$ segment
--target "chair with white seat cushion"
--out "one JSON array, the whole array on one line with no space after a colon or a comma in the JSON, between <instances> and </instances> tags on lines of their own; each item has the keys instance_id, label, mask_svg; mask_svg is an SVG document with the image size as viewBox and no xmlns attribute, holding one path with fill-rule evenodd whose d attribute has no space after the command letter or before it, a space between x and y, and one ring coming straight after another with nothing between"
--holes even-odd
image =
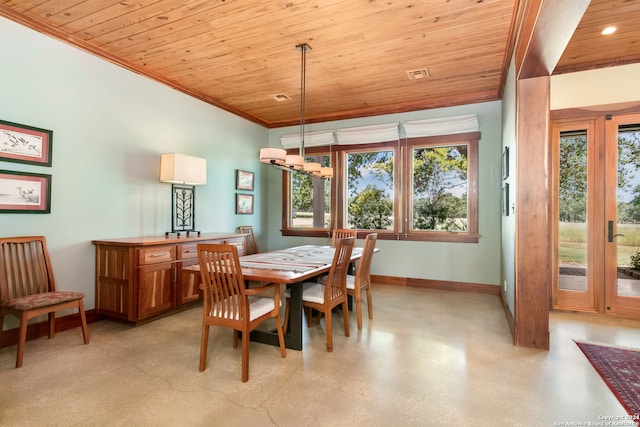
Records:
<instances>
[{"instance_id":1,"label":"chair with white seat cushion","mask_svg":"<svg viewBox=\"0 0 640 427\"><path fill-rule=\"evenodd\" d=\"M216 326L229 327L233 329L233 346L237 348L238 332L242 333L242 382L248 381L249 361L250 332L267 319L275 318L282 359L286 357L283 331L280 319L280 298L279 285L274 283L256 288L247 288L243 276L236 246L225 244L198 244L197 247L204 298L199 371L205 371L208 346L209 326ZM260 296L270 292L272 295Z\"/></svg>"},{"instance_id":2,"label":"chair with white seat cushion","mask_svg":"<svg viewBox=\"0 0 640 427\"><path fill-rule=\"evenodd\" d=\"M258 246L255 237L252 226L238 226L238 233L245 234L245 238L243 244L243 253L239 254L239 256L259 254ZM254 288L267 285L269 282L247 281L247 287Z\"/></svg>"},{"instance_id":3,"label":"chair with white seat cushion","mask_svg":"<svg viewBox=\"0 0 640 427\"><path fill-rule=\"evenodd\" d=\"M244 255L250 255L259 253L259 252L252 226L238 226L238 232L244 234L245 234L245 238L243 246L244 248Z\"/></svg>"},{"instance_id":4,"label":"chair with white seat cushion","mask_svg":"<svg viewBox=\"0 0 640 427\"><path fill-rule=\"evenodd\" d=\"M352 237L357 239L357 230L353 229L334 229L331 233L331 240L330 247L336 247L338 240L345 238ZM326 283L328 277L325 273L325 275L319 277L318 282L322 283ZM311 313L311 310L308 311Z\"/></svg>"},{"instance_id":5,"label":"chair with white seat cushion","mask_svg":"<svg viewBox=\"0 0 640 427\"><path fill-rule=\"evenodd\" d=\"M310 282L303 283L302 296L302 302L303 306L311 310L316 310L323 313L325 318L326 332L327 351L332 353L332 310L337 306L342 305L344 322L345 336L349 337L349 325L346 286L346 277L351 258L352 251L355 245L355 238L351 237L338 240L337 243L331 267L325 284ZM290 300L287 298L286 307L285 322L288 322L288 318L290 309ZM308 327L312 325L308 320Z\"/></svg>"},{"instance_id":6,"label":"chair with white seat cushion","mask_svg":"<svg viewBox=\"0 0 640 427\"><path fill-rule=\"evenodd\" d=\"M366 236L364 245L362 255L358 262L354 276L348 273L346 279L347 295L353 297L355 301L357 321L358 329L362 329L362 291L366 292L369 319L373 319L373 313L371 289L370 270L371 263L374 252L378 234L376 233L371 233ZM326 282L326 276L319 280L320 284Z\"/></svg>"},{"instance_id":7,"label":"chair with white seat cushion","mask_svg":"<svg viewBox=\"0 0 640 427\"><path fill-rule=\"evenodd\" d=\"M355 301L357 321L357 325L358 329L362 329L362 291L366 292L368 312L369 319L373 319L373 314L371 290L370 268L372 259L374 252L377 239L377 233L371 233L366 236L362 255L356 267L355 275L347 275L346 281L347 295L352 296Z\"/></svg>"},{"instance_id":8,"label":"chair with white seat cushion","mask_svg":"<svg viewBox=\"0 0 640 427\"><path fill-rule=\"evenodd\" d=\"M341 239L350 237L357 238L357 230L353 229L335 229L332 231L331 238L331 242L330 246L332 247L336 247L337 243L337 241Z\"/></svg>"}]
</instances>

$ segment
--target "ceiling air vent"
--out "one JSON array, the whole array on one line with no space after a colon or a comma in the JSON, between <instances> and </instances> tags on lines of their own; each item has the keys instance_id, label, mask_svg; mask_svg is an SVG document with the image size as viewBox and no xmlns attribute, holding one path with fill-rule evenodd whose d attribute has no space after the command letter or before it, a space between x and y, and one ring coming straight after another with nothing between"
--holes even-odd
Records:
<instances>
[{"instance_id":1,"label":"ceiling air vent","mask_svg":"<svg viewBox=\"0 0 640 427\"><path fill-rule=\"evenodd\" d=\"M407 73L409 80L414 80L423 79L429 77L429 73L427 69L425 68L423 69L411 70L407 71Z\"/></svg>"},{"instance_id":2,"label":"ceiling air vent","mask_svg":"<svg viewBox=\"0 0 640 427\"><path fill-rule=\"evenodd\" d=\"M288 95L284 94L278 94L274 95L271 95L272 98L278 102L290 101L291 99Z\"/></svg>"}]
</instances>

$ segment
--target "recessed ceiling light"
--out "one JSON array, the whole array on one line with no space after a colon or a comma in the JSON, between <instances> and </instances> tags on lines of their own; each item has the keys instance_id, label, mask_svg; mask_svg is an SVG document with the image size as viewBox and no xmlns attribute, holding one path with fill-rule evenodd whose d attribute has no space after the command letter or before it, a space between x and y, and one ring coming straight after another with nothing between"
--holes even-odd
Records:
<instances>
[{"instance_id":1,"label":"recessed ceiling light","mask_svg":"<svg viewBox=\"0 0 640 427\"><path fill-rule=\"evenodd\" d=\"M603 35L609 35L614 33L617 29L616 27L611 26L604 29L602 32Z\"/></svg>"},{"instance_id":2,"label":"recessed ceiling light","mask_svg":"<svg viewBox=\"0 0 640 427\"><path fill-rule=\"evenodd\" d=\"M422 68L424 69L410 70L406 72L408 76L409 80L413 80L426 78L429 77L429 73L427 68Z\"/></svg>"},{"instance_id":3,"label":"recessed ceiling light","mask_svg":"<svg viewBox=\"0 0 640 427\"><path fill-rule=\"evenodd\" d=\"M276 95L271 95L272 98L278 102L290 101L291 99L288 95L284 94L274 94Z\"/></svg>"}]
</instances>

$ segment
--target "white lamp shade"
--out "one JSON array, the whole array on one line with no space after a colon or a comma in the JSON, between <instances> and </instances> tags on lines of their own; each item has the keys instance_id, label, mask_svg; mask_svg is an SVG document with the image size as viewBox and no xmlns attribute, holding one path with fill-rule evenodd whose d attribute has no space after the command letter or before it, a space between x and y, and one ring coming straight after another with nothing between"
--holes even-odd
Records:
<instances>
[{"instance_id":1,"label":"white lamp shade","mask_svg":"<svg viewBox=\"0 0 640 427\"><path fill-rule=\"evenodd\" d=\"M169 183L178 184L197 185L206 184L206 159L175 153L167 153L161 155L160 176L160 181Z\"/></svg>"},{"instance_id":2,"label":"white lamp shade","mask_svg":"<svg viewBox=\"0 0 640 427\"><path fill-rule=\"evenodd\" d=\"M260 162L265 163L271 163L282 164L285 162L287 154L286 155L286 150L277 148L261 148L260 151Z\"/></svg>"},{"instance_id":3,"label":"white lamp shade","mask_svg":"<svg viewBox=\"0 0 640 427\"><path fill-rule=\"evenodd\" d=\"M333 168L331 167L321 167L320 169L319 176L322 178L333 178Z\"/></svg>"},{"instance_id":4,"label":"white lamp shade","mask_svg":"<svg viewBox=\"0 0 640 427\"><path fill-rule=\"evenodd\" d=\"M303 170L312 173L319 173L321 169L321 165L320 163L312 162L305 162L303 165Z\"/></svg>"},{"instance_id":5,"label":"white lamp shade","mask_svg":"<svg viewBox=\"0 0 640 427\"><path fill-rule=\"evenodd\" d=\"M302 168L304 163L304 159L302 156L296 155L287 155L285 161L284 165L288 167L291 167L298 170Z\"/></svg>"}]
</instances>

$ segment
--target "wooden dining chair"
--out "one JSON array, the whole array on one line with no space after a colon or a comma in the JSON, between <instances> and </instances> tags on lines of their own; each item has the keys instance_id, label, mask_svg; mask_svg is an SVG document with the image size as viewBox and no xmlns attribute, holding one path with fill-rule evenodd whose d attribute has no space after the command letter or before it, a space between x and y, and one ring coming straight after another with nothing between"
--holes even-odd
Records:
<instances>
[{"instance_id":1,"label":"wooden dining chair","mask_svg":"<svg viewBox=\"0 0 640 427\"><path fill-rule=\"evenodd\" d=\"M238 233L245 234L244 249L244 255L250 255L259 253L258 247L253 230L253 226L238 226Z\"/></svg>"},{"instance_id":2,"label":"wooden dining chair","mask_svg":"<svg viewBox=\"0 0 640 427\"><path fill-rule=\"evenodd\" d=\"M267 319L275 318L282 359L286 357L283 331L280 319L280 298L279 285L274 283L257 288L247 288L243 276L236 246L224 244L197 244L197 250L204 297L199 371L205 371L208 348L209 326L216 326L233 328L233 346L237 348L238 332L242 334L242 382L247 382L249 375L249 362L250 332ZM270 292L271 295L263 296Z\"/></svg>"},{"instance_id":3,"label":"wooden dining chair","mask_svg":"<svg viewBox=\"0 0 640 427\"><path fill-rule=\"evenodd\" d=\"M355 300L357 323L358 330L362 329L362 291L366 292L368 312L369 319L373 319L373 314L371 290L370 267L378 235L377 233L371 233L366 236L361 258L358 261L357 267L354 275L348 274L346 280L347 295L352 296Z\"/></svg>"},{"instance_id":4,"label":"wooden dining chair","mask_svg":"<svg viewBox=\"0 0 640 427\"><path fill-rule=\"evenodd\" d=\"M330 246L332 247L336 247L337 243L338 240L344 238L353 237L354 239L357 238L357 230L353 229L334 229L332 232L331 242Z\"/></svg>"},{"instance_id":5,"label":"wooden dining chair","mask_svg":"<svg viewBox=\"0 0 640 427\"><path fill-rule=\"evenodd\" d=\"M253 255L259 253L258 246L255 237L252 226L238 226L238 233L245 234L244 245L244 251L243 255ZM246 281L248 287L253 288L267 285L269 282Z\"/></svg>"},{"instance_id":6,"label":"wooden dining chair","mask_svg":"<svg viewBox=\"0 0 640 427\"><path fill-rule=\"evenodd\" d=\"M343 238L347 238L352 237L357 240L357 230L353 229L334 229L331 234L331 240L330 247L336 247L337 241ZM328 279L327 274L322 276L318 278L318 283L325 283ZM311 318L312 310L309 310L309 318ZM319 313L318 320L320 319L321 313Z\"/></svg>"},{"instance_id":7,"label":"wooden dining chair","mask_svg":"<svg viewBox=\"0 0 640 427\"><path fill-rule=\"evenodd\" d=\"M85 344L89 344L89 338L83 301L85 295L81 292L63 291L56 291L53 272L47 248L45 236L30 236L28 237L18 237L0 238L0 338L5 315L12 315L20 319L17 349L16 368L22 367L29 320L44 314L48 314L48 336L51 340L55 335L55 312L59 310L77 308L80 316L82 332Z\"/></svg>"},{"instance_id":8,"label":"wooden dining chair","mask_svg":"<svg viewBox=\"0 0 640 427\"><path fill-rule=\"evenodd\" d=\"M349 337L349 322L346 289L346 277L353 249L355 245L355 238L351 237L338 240L328 277L326 284L322 284L314 282L309 282L303 283L302 298L303 307L308 309L309 315L314 309L324 314L325 320L327 351L332 353L332 310L337 306L342 305L344 322L345 336ZM288 322L288 318L290 314L290 300L287 298L285 312L285 322ZM312 326L310 315L307 321L308 327Z\"/></svg>"},{"instance_id":9,"label":"wooden dining chair","mask_svg":"<svg viewBox=\"0 0 640 427\"><path fill-rule=\"evenodd\" d=\"M347 295L353 297L355 302L358 329L362 329L362 292L366 292L369 319L373 318L372 298L371 291L370 268L371 263L374 252L378 234L376 233L369 233L366 237L361 257L357 262L357 266L354 274L347 274L346 284L347 290ZM324 276L317 281L320 283L325 283L328 277Z\"/></svg>"}]
</instances>

